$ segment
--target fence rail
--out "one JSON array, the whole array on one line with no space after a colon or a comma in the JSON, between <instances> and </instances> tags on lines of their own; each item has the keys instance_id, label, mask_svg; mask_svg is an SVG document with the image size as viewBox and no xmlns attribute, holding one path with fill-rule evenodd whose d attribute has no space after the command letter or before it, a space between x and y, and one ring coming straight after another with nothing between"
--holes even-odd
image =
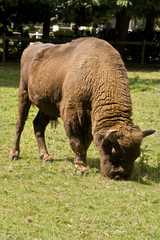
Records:
<instances>
[{"instance_id":1,"label":"fence rail","mask_svg":"<svg viewBox=\"0 0 160 240\"><path fill-rule=\"evenodd\" d=\"M19 48L21 48L21 53L23 49L22 44L22 43L25 45L24 48L31 43L39 41L42 42L47 43L45 42L56 43L61 43L61 41L63 37L64 37L67 42L67 40L71 40L75 38L76 37L70 36L60 36L59 40L58 38L42 39L31 38L12 36L5 36L5 34L4 33L1 37L0 35L0 49L2 49L2 62L5 63L6 59L6 52L8 45L9 41L13 42L11 47L14 48L18 46L19 43ZM148 46L156 46L156 52L158 60L160 60L160 42L151 42L143 40L144 41L107 41L112 45L118 50L124 49L125 47L128 51L128 46L134 47L132 46L139 47L139 54L137 49L135 49L135 51L137 50L137 54L139 57L140 63L143 65L145 62L145 55L147 51L146 48ZM123 55L122 53L122 57L123 59ZM62 41L64 43L65 41Z\"/></svg>"}]
</instances>

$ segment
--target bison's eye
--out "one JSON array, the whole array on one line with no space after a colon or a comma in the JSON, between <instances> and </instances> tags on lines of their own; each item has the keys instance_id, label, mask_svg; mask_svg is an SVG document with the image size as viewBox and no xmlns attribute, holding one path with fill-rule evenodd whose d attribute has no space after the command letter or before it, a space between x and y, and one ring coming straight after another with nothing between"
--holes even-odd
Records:
<instances>
[{"instance_id":1,"label":"bison's eye","mask_svg":"<svg viewBox=\"0 0 160 240\"><path fill-rule=\"evenodd\" d=\"M112 146L112 155L116 155L116 152L114 148Z\"/></svg>"},{"instance_id":2,"label":"bison's eye","mask_svg":"<svg viewBox=\"0 0 160 240\"><path fill-rule=\"evenodd\" d=\"M115 159L113 160L117 160L121 157L120 156L117 151L116 151L114 147L113 146L111 151L112 153L112 157Z\"/></svg>"},{"instance_id":3,"label":"bison's eye","mask_svg":"<svg viewBox=\"0 0 160 240\"><path fill-rule=\"evenodd\" d=\"M115 166L116 165L120 165L122 160L123 160L123 156L119 153L116 151L114 147L112 147L111 152L111 162L113 162Z\"/></svg>"},{"instance_id":4,"label":"bison's eye","mask_svg":"<svg viewBox=\"0 0 160 240\"><path fill-rule=\"evenodd\" d=\"M116 162L118 161L118 155L115 149L112 147L111 154L111 161L115 163Z\"/></svg>"}]
</instances>

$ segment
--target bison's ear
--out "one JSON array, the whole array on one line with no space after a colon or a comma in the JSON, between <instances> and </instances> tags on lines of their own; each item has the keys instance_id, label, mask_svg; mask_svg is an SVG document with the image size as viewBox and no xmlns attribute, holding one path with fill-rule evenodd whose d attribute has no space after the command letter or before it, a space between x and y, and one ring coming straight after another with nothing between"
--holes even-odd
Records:
<instances>
[{"instance_id":1,"label":"bison's ear","mask_svg":"<svg viewBox=\"0 0 160 240\"><path fill-rule=\"evenodd\" d=\"M142 134L143 138L148 136L154 133L155 133L156 130L144 130L146 131L142 131Z\"/></svg>"},{"instance_id":2,"label":"bison's ear","mask_svg":"<svg viewBox=\"0 0 160 240\"><path fill-rule=\"evenodd\" d=\"M99 146L103 144L104 140L104 136L98 133L96 134L95 134L94 138L94 142L96 146Z\"/></svg>"}]
</instances>

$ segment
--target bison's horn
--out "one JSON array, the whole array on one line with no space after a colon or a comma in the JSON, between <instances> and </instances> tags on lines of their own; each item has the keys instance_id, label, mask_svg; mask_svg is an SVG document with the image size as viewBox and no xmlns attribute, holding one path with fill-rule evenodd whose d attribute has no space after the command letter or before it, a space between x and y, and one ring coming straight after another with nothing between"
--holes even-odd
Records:
<instances>
[{"instance_id":1,"label":"bison's horn","mask_svg":"<svg viewBox=\"0 0 160 240\"><path fill-rule=\"evenodd\" d=\"M119 130L109 130L106 132L106 136L109 141L113 143L117 142L117 141L116 137L113 133L117 132Z\"/></svg>"},{"instance_id":2,"label":"bison's horn","mask_svg":"<svg viewBox=\"0 0 160 240\"><path fill-rule=\"evenodd\" d=\"M118 142L116 137L114 133L118 131L119 130L109 130L106 132L106 136L108 140L112 143L113 143L113 146L116 152L124 159L125 158L124 153L121 147Z\"/></svg>"},{"instance_id":3,"label":"bison's horn","mask_svg":"<svg viewBox=\"0 0 160 240\"><path fill-rule=\"evenodd\" d=\"M144 130L146 131L142 131L143 138L148 136L154 133L156 131L154 130Z\"/></svg>"}]
</instances>

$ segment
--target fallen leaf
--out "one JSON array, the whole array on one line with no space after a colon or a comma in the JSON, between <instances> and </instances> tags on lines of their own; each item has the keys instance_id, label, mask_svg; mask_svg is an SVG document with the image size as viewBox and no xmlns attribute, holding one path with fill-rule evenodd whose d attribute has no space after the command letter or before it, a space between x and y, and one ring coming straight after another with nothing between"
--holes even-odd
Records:
<instances>
[{"instance_id":1,"label":"fallen leaf","mask_svg":"<svg viewBox=\"0 0 160 240\"><path fill-rule=\"evenodd\" d=\"M13 169L11 164L7 169L8 172L12 172Z\"/></svg>"},{"instance_id":2,"label":"fallen leaf","mask_svg":"<svg viewBox=\"0 0 160 240\"><path fill-rule=\"evenodd\" d=\"M67 226L71 228L73 226L71 224L67 224Z\"/></svg>"},{"instance_id":3,"label":"fallen leaf","mask_svg":"<svg viewBox=\"0 0 160 240\"><path fill-rule=\"evenodd\" d=\"M28 216L26 220L26 224L33 222L33 220L31 216Z\"/></svg>"}]
</instances>

